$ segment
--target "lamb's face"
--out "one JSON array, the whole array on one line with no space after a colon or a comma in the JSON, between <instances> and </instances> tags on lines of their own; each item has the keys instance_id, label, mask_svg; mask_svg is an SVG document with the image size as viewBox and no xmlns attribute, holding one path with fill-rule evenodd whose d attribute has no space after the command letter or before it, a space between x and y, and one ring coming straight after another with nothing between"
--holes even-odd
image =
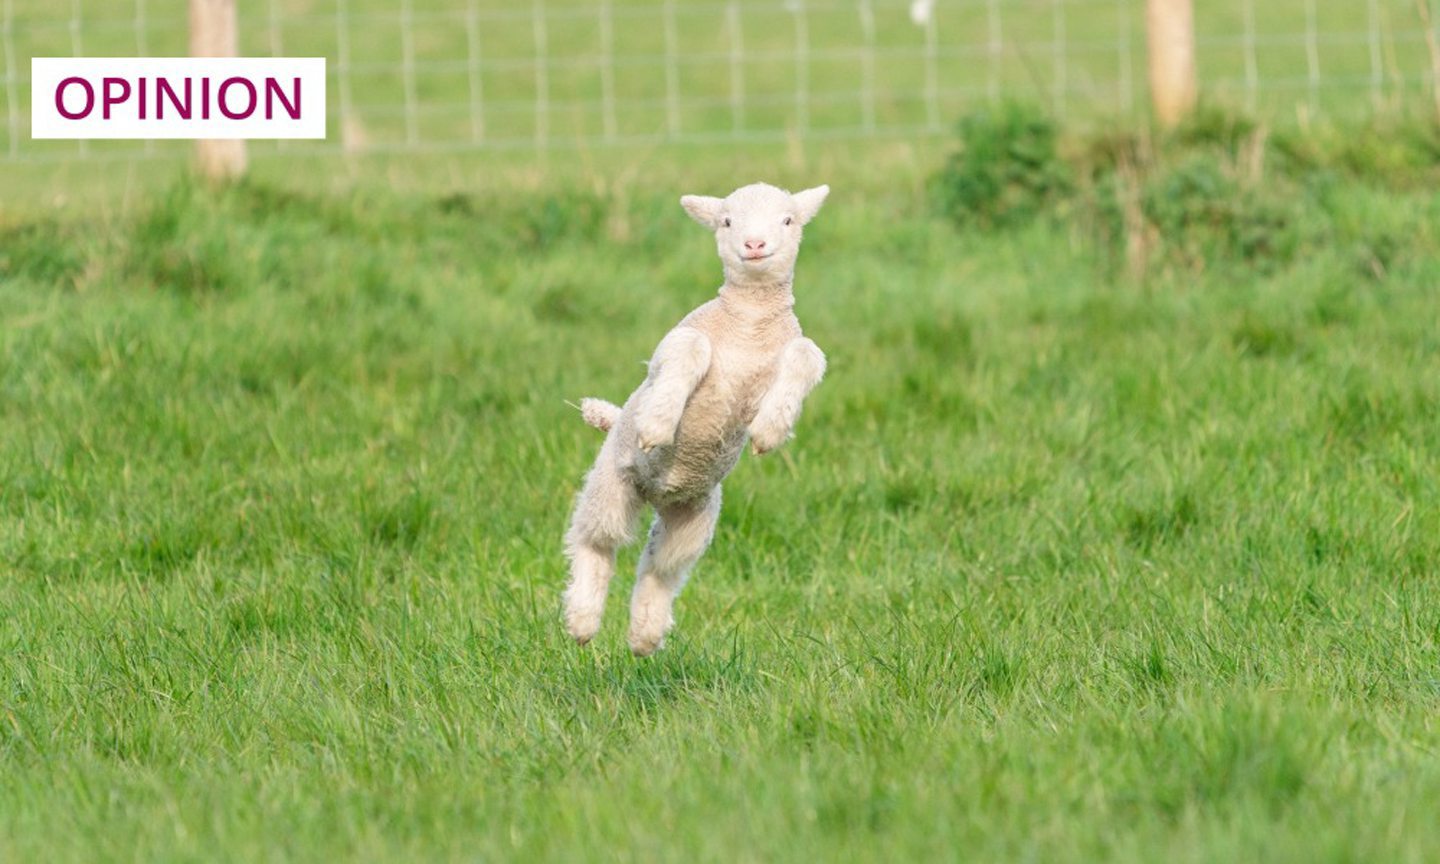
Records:
<instances>
[{"instance_id":1,"label":"lamb's face","mask_svg":"<svg viewBox=\"0 0 1440 864\"><path fill-rule=\"evenodd\" d=\"M683 196L681 204L695 220L715 232L718 252L729 274L743 279L766 280L776 277L786 277L793 271L805 224L813 218L828 194L828 186L821 186L793 194L765 183L756 183L738 189L723 199L704 196Z\"/></svg>"}]
</instances>

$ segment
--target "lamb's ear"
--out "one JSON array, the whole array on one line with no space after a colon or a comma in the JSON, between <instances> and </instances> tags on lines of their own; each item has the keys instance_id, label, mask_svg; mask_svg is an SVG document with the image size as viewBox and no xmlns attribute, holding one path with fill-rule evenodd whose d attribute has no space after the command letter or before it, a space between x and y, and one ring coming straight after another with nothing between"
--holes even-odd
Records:
<instances>
[{"instance_id":1,"label":"lamb's ear","mask_svg":"<svg viewBox=\"0 0 1440 864\"><path fill-rule=\"evenodd\" d=\"M795 193L791 196L796 203L800 220L802 225L811 221L818 212L830 191L828 185L822 185Z\"/></svg>"},{"instance_id":2,"label":"lamb's ear","mask_svg":"<svg viewBox=\"0 0 1440 864\"><path fill-rule=\"evenodd\" d=\"M723 203L722 199L710 196L686 195L681 198L681 205L695 221L710 230L715 230L719 218L719 214Z\"/></svg>"}]
</instances>

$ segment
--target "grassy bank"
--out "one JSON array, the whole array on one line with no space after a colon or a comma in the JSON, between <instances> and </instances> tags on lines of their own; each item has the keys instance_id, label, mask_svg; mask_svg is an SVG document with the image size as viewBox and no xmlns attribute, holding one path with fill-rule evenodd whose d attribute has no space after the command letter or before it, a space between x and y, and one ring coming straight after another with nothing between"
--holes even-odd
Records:
<instances>
[{"instance_id":1,"label":"grassy bank","mask_svg":"<svg viewBox=\"0 0 1440 864\"><path fill-rule=\"evenodd\" d=\"M0 858L17 860L363 858L754 860L917 857L1066 860L1427 860L1440 842L1440 581L1440 326L1440 201L1410 174L1284 154L1249 132L1109 157L1059 141L1063 181L1021 218L983 224L938 207L928 168L902 183L844 165L787 164L778 180L835 187L800 256L798 314L832 364L784 452L743 463L729 482L717 539L678 605L678 627L662 655L637 663L624 648L622 602L590 649L569 645L558 622L561 535L572 496L600 441L564 400L625 396L659 335L719 284L712 243L678 208L675 190L658 173L620 186L536 183L526 194L330 192L265 180L218 194L179 184L104 216L64 213L11 218L0 237L0 784ZM1264 149L1266 168L1247 175L1245 145ZM1284 242L1243 243L1257 224Z\"/></svg>"}]
</instances>

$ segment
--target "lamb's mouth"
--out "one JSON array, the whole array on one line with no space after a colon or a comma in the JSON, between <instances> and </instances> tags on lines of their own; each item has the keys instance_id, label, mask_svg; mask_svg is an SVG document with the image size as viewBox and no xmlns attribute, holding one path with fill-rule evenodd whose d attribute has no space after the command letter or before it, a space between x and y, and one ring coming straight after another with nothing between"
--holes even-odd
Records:
<instances>
[{"instance_id":1,"label":"lamb's mouth","mask_svg":"<svg viewBox=\"0 0 1440 864\"><path fill-rule=\"evenodd\" d=\"M762 261L771 257L772 257L773 253L763 254L747 255L743 257L743 260L750 262L755 262Z\"/></svg>"}]
</instances>

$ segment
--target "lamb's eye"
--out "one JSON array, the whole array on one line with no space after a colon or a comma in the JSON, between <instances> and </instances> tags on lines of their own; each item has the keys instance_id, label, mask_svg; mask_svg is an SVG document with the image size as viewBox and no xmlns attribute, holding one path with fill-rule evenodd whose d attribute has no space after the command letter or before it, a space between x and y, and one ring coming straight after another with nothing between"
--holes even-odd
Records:
<instances>
[{"instance_id":1,"label":"lamb's eye","mask_svg":"<svg viewBox=\"0 0 1440 864\"><path fill-rule=\"evenodd\" d=\"M784 220L783 224L787 226L791 225L793 221L792 217L787 216Z\"/></svg>"},{"instance_id":2,"label":"lamb's eye","mask_svg":"<svg viewBox=\"0 0 1440 864\"><path fill-rule=\"evenodd\" d=\"M727 228L731 226L731 221L729 218L725 218L722 223L723 227Z\"/></svg>"}]
</instances>

